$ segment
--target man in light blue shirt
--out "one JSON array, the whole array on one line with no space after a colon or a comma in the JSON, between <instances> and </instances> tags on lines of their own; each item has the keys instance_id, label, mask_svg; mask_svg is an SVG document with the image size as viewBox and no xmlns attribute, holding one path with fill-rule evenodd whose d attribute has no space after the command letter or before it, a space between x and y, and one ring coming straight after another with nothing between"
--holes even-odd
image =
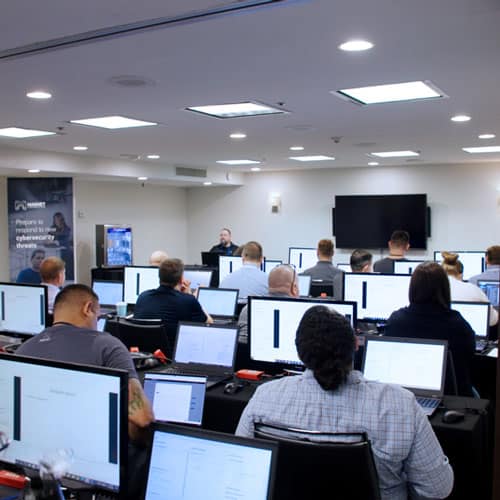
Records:
<instances>
[{"instance_id":1,"label":"man in light blue shirt","mask_svg":"<svg viewBox=\"0 0 500 500\"><path fill-rule=\"evenodd\" d=\"M340 433L355 433L366 432L371 442L374 459L378 473L382 500L406 500L410 497L445 498L450 494L453 486L453 471L437 439L427 418L417 403L412 393L397 386L365 380L360 372L351 370L356 342L350 323L341 315L323 306L315 306L306 312L299 325L296 336L297 353L307 369L303 375L287 377L261 385L245 408L236 431L237 435L253 437L255 421L298 429Z\"/></svg>"},{"instance_id":2,"label":"man in light blue shirt","mask_svg":"<svg viewBox=\"0 0 500 500\"><path fill-rule=\"evenodd\" d=\"M236 271L228 275L219 285L220 288L239 289L239 303L246 303L249 296L253 295L258 296L263 296L268 294L268 279L267 274L260 269L263 259L263 252L262 247L258 242L250 241L243 246L242 257L243 266Z\"/></svg>"},{"instance_id":3,"label":"man in light blue shirt","mask_svg":"<svg viewBox=\"0 0 500 500\"><path fill-rule=\"evenodd\" d=\"M473 284L477 286L479 281L500 281L500 245L495 245L489 247L486 251L486 269L483 273L470 277L468 281Z\"/></svg>"}]
</instances>

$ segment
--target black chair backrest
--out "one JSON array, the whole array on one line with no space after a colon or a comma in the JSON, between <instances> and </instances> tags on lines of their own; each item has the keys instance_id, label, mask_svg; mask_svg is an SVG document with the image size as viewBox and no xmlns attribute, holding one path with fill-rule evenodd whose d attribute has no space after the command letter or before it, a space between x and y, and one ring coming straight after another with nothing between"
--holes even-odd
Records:
<instances>
[{"instance_id":1,"label":"black chair backrest","mask_svg":"<svg viewBox=\"0 0 500 500\"><path fill-rule=\"evenodd\" d=\"M370 442L365 433L327 433L287 428L267 424L255 423L254 437L278 441L279 448L274 500L338 499L347 500L380 500L377 472L373 458Z\"/></svg>"},{"instance_id":2,"label":"black chair backrest","mask_svg":"<svg viewBox=\"0 0 500 500\"><path fill-rule=\"evenodd\" d=\"M334 297L334 287L332 281L316 281L312 280L310 288L310 296L315 297L319 297L323 294L329 297Z\"/></svg>"},{"instance_id":3,"label":"black chair backrest","mask_svg":"<svg viewBox=\"0 0 500 500\"><path fill-rule=\"evenodd\" d=\"M165 325L161 324L141 324L121 319L117 323L117 337L124 343L127 348L136 347L142 352L147 352L154 353L158 348L170 359L172 355L172 347L169 341Z\"/></svg>"}]
</instances>

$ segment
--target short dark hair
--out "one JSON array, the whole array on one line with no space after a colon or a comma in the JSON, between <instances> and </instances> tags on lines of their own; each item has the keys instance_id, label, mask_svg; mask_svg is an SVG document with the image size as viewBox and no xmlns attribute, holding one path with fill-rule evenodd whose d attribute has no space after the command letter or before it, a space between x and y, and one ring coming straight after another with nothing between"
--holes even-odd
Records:
<instances>
[{"instance_id":1,"label":"short dark hair","mask_svg":"<svg viewBox=\"0 0 500 500\"><path fill-rule=\"evenodd\" d=\"M450 284L446 273L440 264L436 262L424 262L416 267L411 278L409 288L409 298L410 304L432 304L440 306L446 309L450 309L451 299Z\"/></svg>"},{"instance_id":2,"label":"short dark hair","mask_svg":"<svg viewBox=\"0 0 500 500\"><path fill-rule=\"evenodd\" d=\"M410 237L408 232L404 230L394 230L391 235L390 240L392 244L398 247L402 247L408 245L410 241Z\"/></svg>"},{"instance_id":3,"label":"short dark hair","mask_svg":"<svg viewBox=\"0 0 500 500\"><path fill-rule=\"evenodd\" d=\"M346 381L352 367L355 345L355 336L349 321L343 316L325 306L314 306L306 311L299 324L296 334L296 345L299 358L305 366L313 371L315 379L324 390L335 390Z\"/></svg>"},{"instance_id":4,"label":"short dark hair","mask_svg":"<svg viewBox=\"0 0 500 500\"><path fill-rule=\"evenodd\" d=\"M40 248L36 248L32 253L30 259L31 260L39 253L45 255L45 250Z\"/></svg>"},{"instance_id":5,"label":"short dark hair","mask_svg":"<svg viewBox=\"0 0 500 500\"><path fill-rule=\"evenodd\" d=\"M318 253L322 256L328 257L332 257L334 254L334 245L332 240L328 239L322 239L318 242L317 249Z\"/></svg>"},{"instance_id":6,"label":"short dark hair","mask_svg":"<svg viewBox=\"0 0 500 500\"><path fill-rule=\"evenodd\" d=\"M184 271L184 265L182 260L175 258L169 258L162 261L159 267L159 279L161 284L174 288L181 281Z\"/></svg>"},{"instance_id":7,"label":"short dark hair","mask_svg":"<svg viewBox=\"0 0 500 500\"><path fill-rule=\"evenodd\" d=\"M488 259L488 263L491 265L500 265L500 245L494 245L489 247L486 251L486 255Z\"/></svg>"},{"instance_id":8,"label":"short dark hair","mask_svg":"<svg viewBox=\"0 0 500 500\"><path fill-rule=\"evenodd\" d=\"M255 241L248 241L244 246L242 253L242 257L249 260L254 261L258 261L262 259L263 255L263 250L261 244Z\"/></svg>"},{"instance_id":9,"label":"short dark hair","mask_svg":"<svg viewBox=\"0 0 500 500\"><path fill-rule=\"evenodd\" d=\"M71 284L63 288L57 295L54 302L54 314L60 308L66 305L79 305L89 300L98 303L99 299L98 295L89 287L83 284Z\"/></svg>"},{"instance_id":10,"label":"short dark hair","mask_svg":"<svg viewBox=\"0 0 500 500\"><path fill-rule=\"evenodd\" d=\"M363 267L372 262L373 255L369 251L361 249L357 249L352 252L350 259L350 264L352 271L362 271Z\"/></svg>"}]
</instances>

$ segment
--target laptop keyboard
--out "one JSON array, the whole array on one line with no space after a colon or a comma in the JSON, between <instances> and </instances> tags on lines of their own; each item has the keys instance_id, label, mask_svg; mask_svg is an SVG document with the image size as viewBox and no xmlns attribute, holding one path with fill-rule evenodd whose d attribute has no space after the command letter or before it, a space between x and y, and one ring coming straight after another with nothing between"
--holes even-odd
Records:
<instances>
[{"instance_id":1,"label":"laptop keyboard","mask_svg":"<svg viewBox=\"0 0 500 500\"><path fill-rule=\"evenodd\" d=\"M440 400L438 399L422 397L417 397L416 399L418 404L421 406L425 414L428 416L432 415L432 414L439 405L440 404Z\"/></svg>"},{"instance_id":2,"label":"laptop keyboard","mask_svg":"<svg viewBox=\"0 0 500 500\"><path fill-rule=\"evenodd\" d=\"M488 346L488 341L486 340L476 340L476 346L475 348L476 352L481 352L485 350Z\"/></svg>"}]
</instances>

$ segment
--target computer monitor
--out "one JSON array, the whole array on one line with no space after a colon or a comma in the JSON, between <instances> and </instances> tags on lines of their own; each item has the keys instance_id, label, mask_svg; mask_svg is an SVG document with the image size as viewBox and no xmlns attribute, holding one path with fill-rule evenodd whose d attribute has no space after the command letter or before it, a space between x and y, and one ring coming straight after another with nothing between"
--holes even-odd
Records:
<instances>
[{"instance_id":1,"label":"computer monitor","mask_svg":"<svg viewBox=\"0 0 500 500\"><path fill-rule=\"evenodd\" d=\"M211 282L213 270L196 270L184 269L184 278L190 282L190 288L193 290L199 289L201 287L209 287Z\"/></svg>"},{"instance_id":2,"label":"computer monitor","mask_svg":"<svg viewBox=\"0 0 500 500\"><path fill-rule=\"evenodd\" d=\"M40 460L50 461L62 458L66 465L65 477L96 487L116 492L123 492L126 484L125 471L127 458L128 400L128 372L121 370L59 362L5 354L0 354L0 429L12 442L0 455L0 461L32 469L39 469Z\"/></svg>"},{"instance_id":3,"label":"computer monitor","mask_svg":"<svg viewBox=\"0 0 500 500\"><path fill-rule=\"evenodd\" d=\"M239 290L235 289L207 288L199 288L197 297L199 302L205 311L212 316L232 318L236 316L237 305Z\"/></svg>"},{"instance_id":4,"label":"computer monitor","mask_svg":"<svg viewBox=\"0 0 500 500\"><path fill-rule=\"evenodd\" d=\"M47 287L43 285L36 285L5 283L0 283L0 332L9 334L18 335L22 337L35 335L39 333L45 328L46 324L48 311L47 306L48 302Z\"/></svg>"},{"instance_id":5,"label":"computer monitor","mask_svg":"<svg viewBox=\"0 0 500 500\"><path fill-rule=\"evenodd\" d=\"M263 271L268 274L270 273L272 269L282 264L282 260L278 260L266 259L265 260L263 264Z\"/></svg>"},{"instance_id":6,"label":"computer monitor","mask_svg":"<svg viewBox=\"0 0 500 500\"><path fill-rule=\"evenodd\" d=\"M500 281L480 280L478 283L479 288L483 291L488 298L493 307L499 308L500 304Z\"/></svg>"},{"instance_id":7,"label":"computer monitor","mask_svg":"<svg viewBox=\"0 0 500 500\"><path fill-rule=\"evenodd\" d=\"M298 275L297 278L298 282L299 294L302 297L307 297L310 295L311 281L311 276L307 275Z\"/></svg>"},{"instance_id":8,"label":"computer monitor","mask_svg":"<svg viewBox=\"0 0 500 500\"><path fill-rule=\"evenodd\" d=\"M317 252L316 248L309 248L289 247L289 263L295 267L298 273L300 273L307 269L312 267L316 265L318 261Z\"/></svg>"},{"instance_id":9,"label":"computer monitor","mask_svg":"<svg viewBox=\"0 0 500 500\"><path fill-rule=\"evenodd\" d=\"M411 275L382 274L359 273L344 273L344 300L357 302L357 307L358 319L369 321L386 321L395 310L408 305L409 302L408 295L409 286Z\"/></svg>"},{"instance_id":10,"label":"computer monitor","mask_svg":"<svg viewBox=\"0 0 500 500\"><path fill-rule=\"evenodd\" d=\"M117 281L107 281L93 280L92 284L92 288L94 292L98 295L100 305L107 307L116 306L117 303L123 301L123 291L124 287L123 282Z\"/></svg>"},{"instance_id":11,"label":"computer monitor","mask_svg":"<svg viewBox=\"0 0 500 500\"><path fill-rule=\"evenodd\" d=\"M210 499L271 500L274 483L278 443L272 441L244 438L224 433L218 433L197 428L176 426L169 424L155 424L150 462L148 472L145 500L163 500L176 499L191 500Z\"/></svg>"},{"instance_id":12,"label":"computer monitor","mask_svg":"<svg viewBox=\"0 0 500 500\"><path fill-rule=\"evenodd\" d=\"M239 269L243 266L242 258L238 256L223 256L222 254L219 258L219 284L230 274L235 271Z\"/></svg>"},{"instance_id":13,"label":"computer monitor","mask_svg":"<svg viewBox=\"0 0 500 500\"><path fill-rule=\"evenodd\" d=\"M202 263L204 266L213 267L218 267L219 263L219 255L221 254L214 252L201 252L201 257Z\"/></svg>"},{"instance_id":14,"label":"computer monitor","mask_svg":"<svg viewBox=\"0 0 500 500\"><path fill-rule=\"evenodd\" d=\"M418 260L413 260L411 261L394 261L394 273L397 274L407 274L411 275L417 266L426 261Z\"/></svg>"},{"instance_id":15,"label":"computer monitor","mask_svg":"<svg viewBox=\"0 0 500 500\"><path fill-rule=\"evenodd\" d=\"M144 382L144 391L152 406L156 421L165 422L172 422L182 424L197 425L201 425L202 421L207 379L206 376L182 375L160 373L158 372L145 373Z\"/></svg>"},{"instance_id":16,"label":"computer monitor","mask_svg":"<svg viewBox=\"0 0 500 500\"><path fill-rule=\"evenodd\" d=\"M124 269L124 282L123 301L129 304L135 304L139 295L144 291L157 288L159 285L159 271L158 267L134 266L126 266Z\"/></svg>"},{"instance_id":17,"label":"computer monitor","mask_svg":"<svg viewBox=\"0 0 500 500\"><path fill-rule=\"evenodd\" d=\"M462 263L464 267L463 278L466 281L471 277L481 273L485 270L486 263L485 262L485 251L449 251L452 253L458 254L458 260ZM442 259L441 251L434 251L434 261L438 262L442 262L443 258Z\"/></svg>"},{"instance_id":18,"label":"computer monitor","mask_svg":"<svg viewBox=\"0 0 500 500\"><path fill-rule=\"evenodd\" d=\"M292 368L296 366L303 366L297 355L295 340L297 328L305 312L313 306L322 305L334 310L345 316L354 328L356 320L356 304L352 302L344 302L329 300L318 300L281 297L250 297L248 305L248 329L250 356L251 361L269 364L269 371L279 371L284 367Z\"/></svg>"},{"instance_id":19,"label":"computer monitor","mask_svg":"<svg viewBox=\"0 0 500 500\"><path fill-rule=\"evenodd\" d=\"M459 312L466 321L467 321L474 331L477 337L486 338L489 332L489 313L490 303L459 301L451 301L451 309Z\"/></svg>"}]
</instances>

